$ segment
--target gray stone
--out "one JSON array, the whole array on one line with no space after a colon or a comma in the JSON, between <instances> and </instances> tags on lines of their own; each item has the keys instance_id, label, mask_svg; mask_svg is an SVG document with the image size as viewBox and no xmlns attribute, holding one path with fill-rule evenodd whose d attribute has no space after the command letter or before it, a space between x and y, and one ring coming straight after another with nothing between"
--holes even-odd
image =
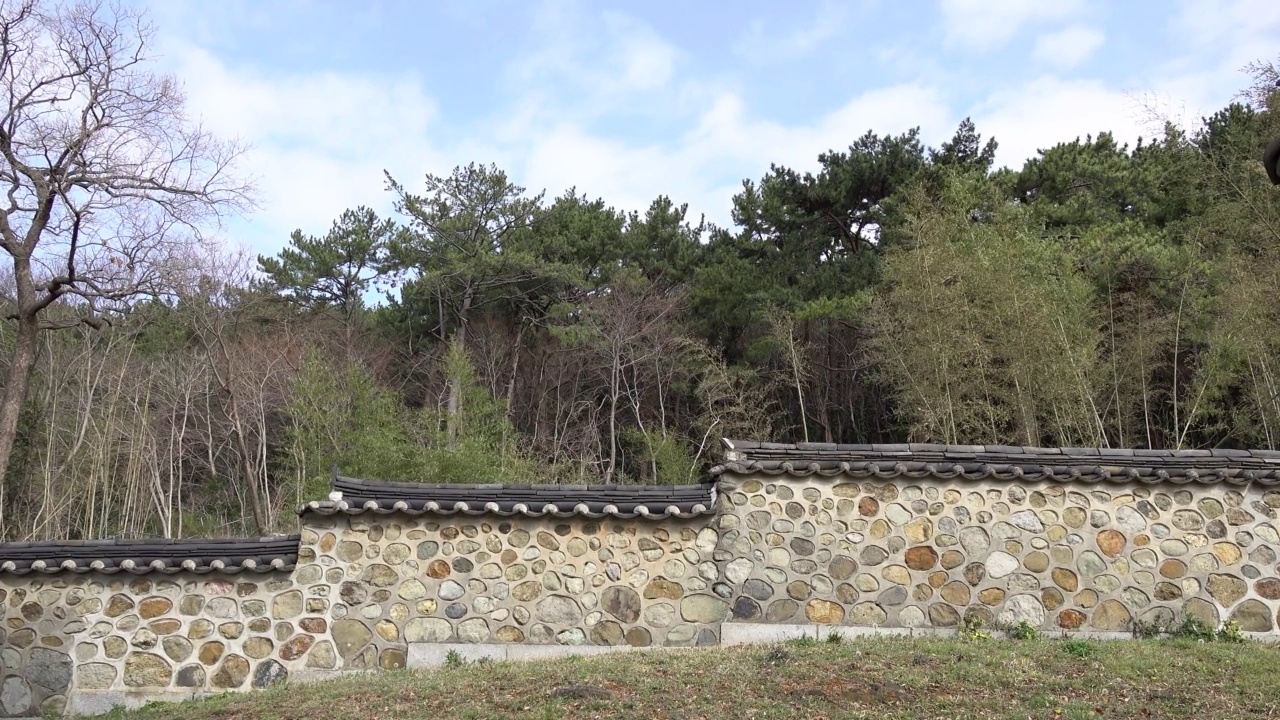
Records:
<instances>
[{"instance_id":1,"label":"gray stone","mask_svg":"<svg viewBox=\"0 0 1280 720\"><path fill-rule=\"evenodd\" d=\"M986 572L988 577L995 578L999 578L1004 577L1016 571L1020 566L1018 559L1011 554L1001 551L997 551L990 554L986 562Z\"/></svg>"},{"instance_id":2,"label":"gray stone","mask_svg":"<svg viewBox=\"0 0 1280 720\"><path fill-rule=\"evenodd\" d=\"M1119 508L1116 512L1116 522L1119 527L1130 535L1142 532L1146 527L1148 519L1135 509L1127 505Z\"/></svg>"},{"instance_id":3,"label":"gray stone","mask_svg":"<svg viewBox=\"0 0 1280 720\"><path fill-rule=\"evenodd\" d=\"M0 705L8 715L15 716L25 715L32 706L32 692L26 680L17 676L9 676L0 687Z\"/></svg>"},{"instance_id":4,"label":"gray stone","mask_svg":"<svg viewBox=\"0 0 1280 720\"><path fill-rule=\"evenodd\" d=\"M577 601L570 597L562 595L551 595L539 601L535 608L535 615L544 622L564 625L576 623L582 618L582 611Z\"/></svg>"},{"instance_id":5,"label":"gray stone","mask_svg":"<svg viewBox=\"0 0 1280 720\"><path fill-rule=\"evenodd\" d=\"M465 594L465 589L457 582L453 580L446 580L440 584L438 592L439 599L450 601L460 598Z\"/></svg>"},{"instance_id":6,"label":"gray stone","mask_svg":"<svg viewBox=\"0 0 1280 720\"><path fill-rule=\"evenodd\" d=\"M634 589L624 586L612 586L605 589L601 597L601 607L608 613L624 623L633 623L638 620L641 610L641 599L639 595Z\"/></svg>"},{"instance_id":7,"label":"gray stone","mask_svg":"<svg viewBox=\"0 0 1280 720\"><path fill-rule=\"evenodd\" d=\"M986 556L990 548L990 539L987 533L983 528L974 526L962 529L959 534L959 542L971 559L980 560Z\"/></svg>"},{"instance_id":8,"label":"gray stone","mask_svg":"<svg viewBox=\"0 0 1280 720\"><path fill-rule=\"evenodd\" d=\"M23 676L30 682L52 692L60 693L66 690L70 685L72 674L72 660L66 653L40 647L30 649L25 666L21 670Z\"/></svg>"},{"instance_id":9,"label":"gray stone","mask_svg":"<svg viewBox=\"0 0 1280 720\"><path fill-rule=\"evenodd\" d=\"M343 618L333 622L331 626L331 633L339 654L344 659L349 659L355 656L373 637L372 631L361 621L350 618Z\"/></svg>"},{"instance_id":10,"label":"gray stone","mask_svg":"<svg viewBox=\"0 0 1280 720\"><path fill-rule=\"evenodd\" d=\"M1021 529L1030 532L1039 533L1044 531L1044 527L1038 516L1032 510L1023 510L1010 515L1009 522Z\"/></svg>"},{"instance_id":11,"label":"gray stone","mask_svg":"<svg viewBox=\"0 0 1280 720\"><path fill-rule=\"evenodd\" d=\"M997 623L1003 626L1017 625L1021 622L1026 622L1035 627L1039 627L1043 625L1046 615L1045 609L1040 599L1033 595L1027 594L1021 594L1008 598L996 619Z\"/></svg>"},{"instance_id":12,"label":"gray stone","mask_svg":"<svg viewBox=\"0 0 1280 720\"><path fill-rule=\"evenodd\" d=\"M681 602L680 608L681 616L686 622L697 623L717 623L723 621L728 614L729 606L723 599L710 595L695 594L685 597Z\"/></svg>"},{"instance_id":13,"label":"gray stone","mask_svg":"<svg viewBox=\"0 0 1280 720\"><path fill-rule=\"evenodd\" d=\"M76 672L77 686L82 689L107 689L111 687L115 680L117 673L115 666L105 663L88 663L78 667Z\"/></svg>"},{"instance_id":14,"label":"gray stone","mask_svg":"<svg viewBox=\"0 0 1280 720\"><path fill-rule=\"evenodd\" d=\"M287 680L288 672L285 667L274 659L266 659L259 664L253 675L252 684L253 688L264 688L273 684Z\"/></svg>"}]
</instances>

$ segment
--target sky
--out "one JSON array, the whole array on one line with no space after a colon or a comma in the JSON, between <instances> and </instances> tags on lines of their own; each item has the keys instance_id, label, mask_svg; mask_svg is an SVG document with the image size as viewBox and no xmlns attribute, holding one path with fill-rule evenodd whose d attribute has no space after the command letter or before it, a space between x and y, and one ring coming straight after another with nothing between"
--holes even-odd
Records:
<instances>
[{"instance_id":1,"label":"sky","mask_svg":"<svg viewBox=\"0 0 1280 720\"><path fill-rule=\"evenodd\" d=\"M1189 126L1228 103L1250 82L1242 68L1251 61L1280 59L1280 3L1275 0L901 0L678 2L655 0L508 2L482 0L307 2L301 0L134 0L147 8L156 30L154 53L161 69L184 83L191 115L213 131L249 146L240 169L257 181L259 208L223 228L227 242L270 255L286 244L293 229L321 236L344 209L362 205L393 215L384 171L413 192L428 173L440 175L465 162L495 163L524 187L552 198L571 188L625 210L643 210L660 194L689 205L689 216L730 226L731 199L744 179L759 179L774 163L803 171L816 169L818 153L845 147L867 131L897 134L917 126L930 146L947 140L965 116L1000 144L996 164L1017 166L1043 148L1106 130L1129 142L1155 135L1167 119Z\"/></svg>"}]
</instances>

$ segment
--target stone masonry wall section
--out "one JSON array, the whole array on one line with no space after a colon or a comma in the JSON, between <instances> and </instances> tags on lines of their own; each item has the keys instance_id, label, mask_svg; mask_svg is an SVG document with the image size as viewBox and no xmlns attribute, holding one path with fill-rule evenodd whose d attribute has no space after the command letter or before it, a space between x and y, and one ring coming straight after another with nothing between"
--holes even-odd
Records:
<instances>
[{"instance_id":1,"label":"stone masonry wall section","mask_svg":"<svg viewBox=\"0 0 1280 720\"><path fill-rule=\"evenodd\" d=\"M331 630L341 668L403 667L409 643L490 643L643 646L717 644L719 624L727 615L729 590L713 557L717 538L709 517L700 520L628 521L575 518L446 518L360 515L352 517L312 518L303 534L303 550L313 550L334 589Z\"/></svg>"},{"instance_id":2,"label":"stone masonry wall section","mask_svg":"<svg viewBox=\"0 0 1280 720\"><path fill-rule=\"evenodd\" d=\"M1189 487L952 481L858 482L838 478L724 474L720 489L728 504L718 518L720 550L729 557L724 574L733 587L732 622L829 624L892 627L955 627L966 613L978 613L990 627L1025 622L1044 630L1128 631L1134 622L1170 622L1192 615L1215 627L1229 618L1253 634L1273 632L1280 621L1280 569L1277 565L1279 491L1253 485L1240 489L1220 484Z\"/></svg>"}]
</instances>

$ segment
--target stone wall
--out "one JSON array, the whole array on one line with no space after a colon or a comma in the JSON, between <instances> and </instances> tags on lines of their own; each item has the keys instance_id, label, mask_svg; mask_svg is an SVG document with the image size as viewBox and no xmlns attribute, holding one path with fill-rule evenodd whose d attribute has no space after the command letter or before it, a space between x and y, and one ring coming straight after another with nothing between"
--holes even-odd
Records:
<instances>
[{"instance_id":1,"label":"stone wall","mask_svg":"<svg viewBox=\"0 0 1280 720\"><path fill-rule=\"evenodd\" d=\"M324 582L333 586L332 632L342 667L402 667L411 643L487 643L644 646L717 644L720 621L727 615L729 590L713 557L717 537L709 521L594 520L583 518L448 518L362 515L312 519L303 534L303 553L324 568Z\"/></svg>"},{"instance_id":2,"label":"stone wall","mask_svg":"<svg viewBox=\"0 0 1280 720\"><path fill-rule=\"evenodd\" d=\"M306 574L300 570L295 576L276 572L245 579L226 574L125 576L92 574L0 579L7 635L1 657L0 707L7 716L39 715L64 709L69 691L76 691L70 709L105 710L117 703L265 686L305 667L334 667L334 660L323 661L326 646L331 659L334 651L327 639L327 601L319 591L305 598L296 581Z\"/></svg>"},{"instance_id":3,"label":"stone wall","mask_svg":"<svg viewBox=\"0 0 1280 720\"><path fill-rule=\"evenodd\" d=\"M728 632L802 625L950 629L972 612L991 626L1027 622L1045 631L1125 633L1137 622L1166 623L1196 616L1214 627L1233 619L1248 633L1276 633L1280 607L1277 522L1280 490L1268 485L1061 483L899 478L892 482L858 482L844 475L803 477L789 470L774 474L720 473L715 514L678 518L498 515L491 512L442 513L433 508L368 511L333 504L306 511L293 569L230 573L210 565L207 572L65 572L44 564L22 575L0 573L0 717L108 710L112 706L249 688L343 672L421 664L444 648L586 649L706 645L728 641Z\"/></svg>"},{"instance_id":4,"label":"stone wall","mask_svg":"<svg viewBox=\"0 0 1280 720\"><path fill-rule=\"evenodd\" d=\"M1280 621L1280 569L1277 565L1279 491L1250 486L1241 490L1222 484L1189 487L1071 483L945 482L860 483L839 479L725 475L720 488L727 501L718 520L720 547L728 557L725 574L734 591L732 622L837 624L888 627L955 627L966 613L978 613L989 627L1027 622L1043 630L1129 632L1133 622L1166 623L1193 615L1216 627L1230 618L1248 632L1273 632Z\"/></svg>"}]
</instances>

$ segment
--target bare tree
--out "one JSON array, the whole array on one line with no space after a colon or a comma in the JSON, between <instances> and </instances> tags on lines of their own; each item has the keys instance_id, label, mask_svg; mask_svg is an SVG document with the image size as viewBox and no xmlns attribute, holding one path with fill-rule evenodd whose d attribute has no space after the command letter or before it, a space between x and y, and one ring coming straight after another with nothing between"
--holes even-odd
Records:
<instances>
[{"instance_id":1,"label":"bare tree","mask_svg":"<svg viewBox=\"0 0 1280 720\"><path fill-rule=\"evenodd\" d=\"M6 196L0 214L0 246L13 262L14 301L7 319L17 324L0 403L0 474L7 470L42 331L81 325L100 327L134 297L163 293L170 268L210 222L250 206L248 187L231 172L242 150L236 143L220 141L187 117L179 83L150 69L147 51L153 31L141 12L131 7L94 1L56 6L40 0L0 0L0 91L7 99L0 121L0 182ZM72 311L51 319L44 311L58 301ZM0 494L0 533L4 532L4 497Z\"/></svg>"}]
</instances>

